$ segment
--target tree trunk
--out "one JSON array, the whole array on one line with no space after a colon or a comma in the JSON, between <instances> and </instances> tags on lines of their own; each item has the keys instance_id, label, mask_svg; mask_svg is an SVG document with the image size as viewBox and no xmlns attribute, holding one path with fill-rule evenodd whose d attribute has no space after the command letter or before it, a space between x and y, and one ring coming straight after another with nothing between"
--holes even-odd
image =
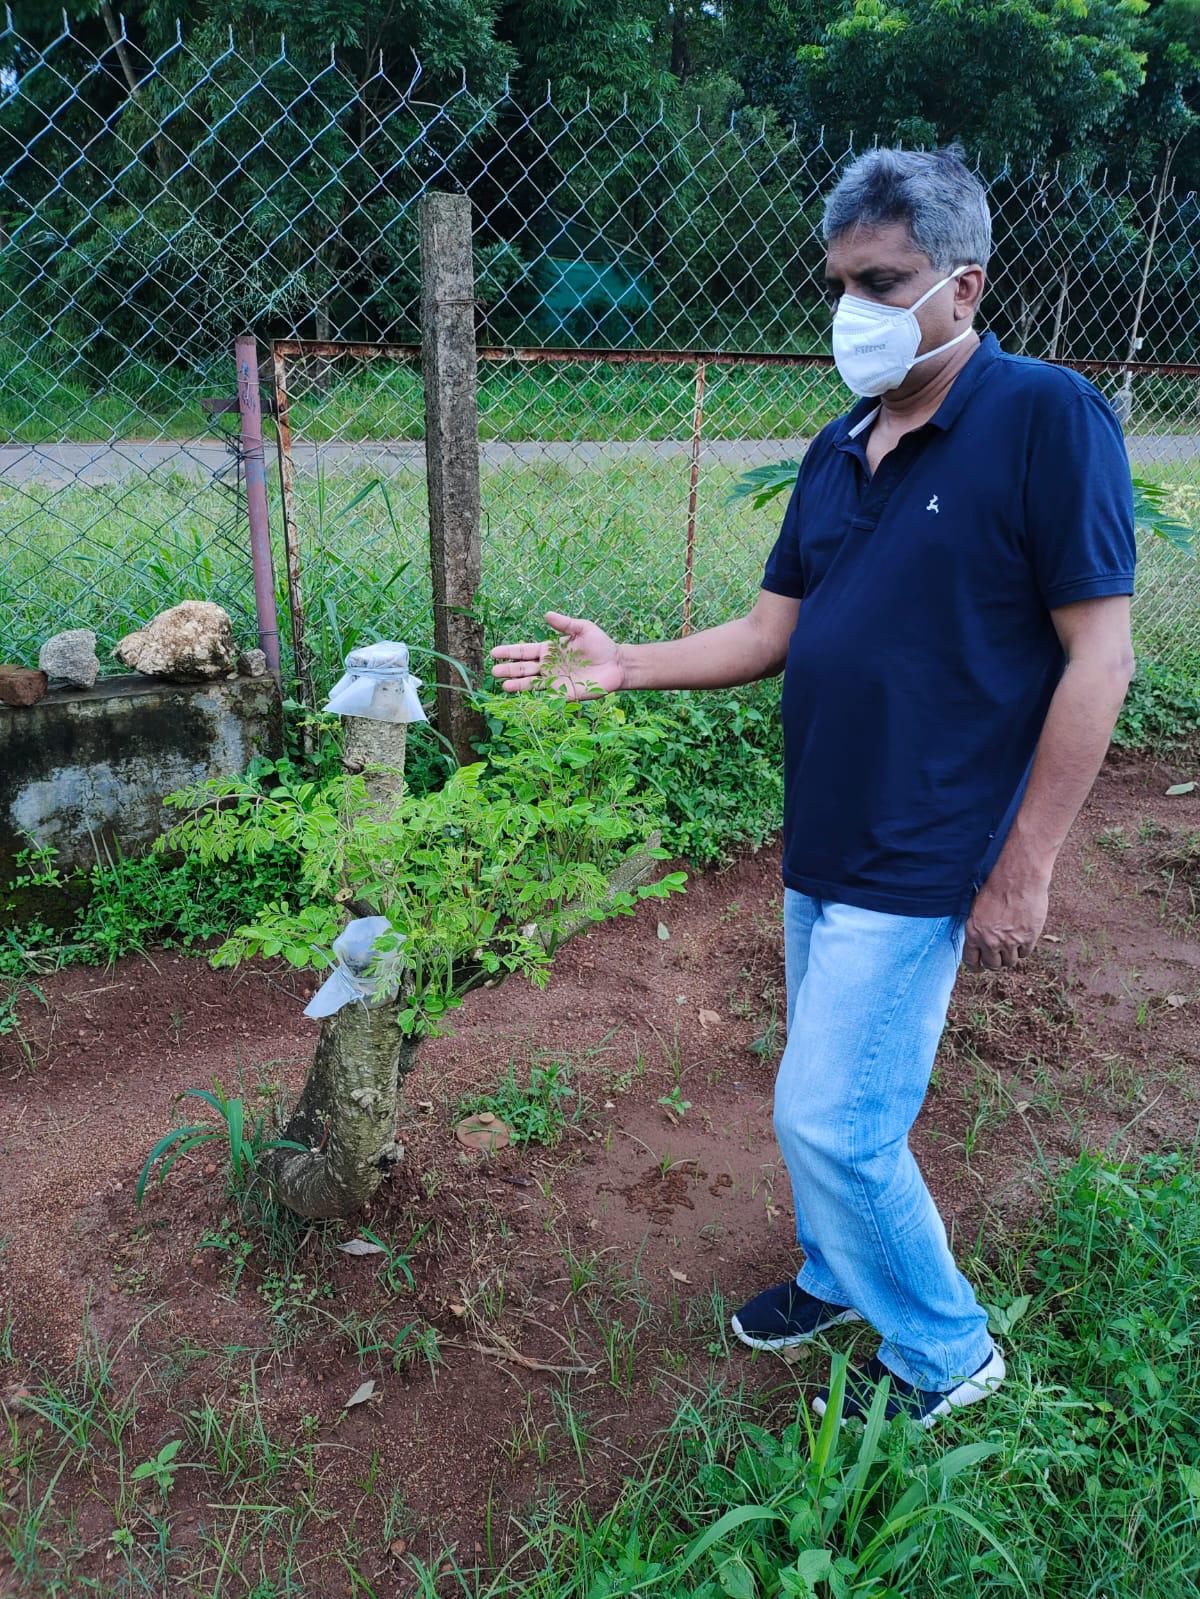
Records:
<instances>
[{"instance_id":1,"label":"tree trunk","mask_svg":"<svg viewBox=\"0 0 1200 1599\"><path fill-rule=\"evenodd\" d=\"M395 1136L399 1082L415 1065L417 1041L402 1034L397 1017L405 992L403 981L398 994L375 1003L357 999L323 1020L314 1060L298 1103L281 1136L306 1148L270 1150L262 1159L263 1170L282 1202L295 1213L311 1219L347 1216L361 1209L404 1153ZM364 774L371 807L396 807L402 798L407 725L349 715L345 720L343 767ZM344 826L353 827L355 816L345 815Z\"/></svg>"},{"instance_id":2,"label":"tree trunk","mask_svg":"<svg viewBox=\"0 0 1200 1599\"><path fill-rule=\"evenodd\" d=\"M316 1054L300 1099L282 1137L306 1145L305 1150L275 1149L263 1156L263 1170L287 1208L312 1220L356 1213L373 1196L386 1174L402 1159L403 1147L394 1139L399 1081L415 1064L416 1044L402 1035L397 1019L397 1001L393 999L375 1006L354 1001L323 1021Z\"/></svg>"},{"instance_id":3,"label":"tree trunk","mask_svg":"<svg viewBox=\"0 0 1200 1599\"><path fill-rule=\"evenodd\" d=\"M641 848L630 853L609 875L607 881L610 894L631 891L652 878L660 862L653 852L661 846L661 835L656 829ZM539 937L550 952L582 930L593 925L593 919L584 908L568 905L557 927L553 929L544 924L539 927Z\"/></svg>"},{"instance_id":4,"label":"tree trunk","mask_svg":"<svg viewBox=\"0 0 1200 1599\"><path fill-rule=\"evenodd\" d=\"M140 86L126 47L123 27L119 26L109 0L101 0L100 11L130 96L137 103L141 105ZM160 178L165 185L171 178L171 161L161 129L157 129L151 134Z\"/></svg>"},{"instance_id":5,"label":"tree trunk","mask_svg":"<svg viewBox=\"0 0 1200 1599\"><path fill-rule=\"evenodd\" d=\"M346 773L362 773L367 790L369 803L374 807L393 806L399 803L403 792L403 770L405 765L407 724L375 721L361 717L346 717L342 765ZM346 826L352 826L355 818L347 817Z\"/></svg>"}]
</instances>

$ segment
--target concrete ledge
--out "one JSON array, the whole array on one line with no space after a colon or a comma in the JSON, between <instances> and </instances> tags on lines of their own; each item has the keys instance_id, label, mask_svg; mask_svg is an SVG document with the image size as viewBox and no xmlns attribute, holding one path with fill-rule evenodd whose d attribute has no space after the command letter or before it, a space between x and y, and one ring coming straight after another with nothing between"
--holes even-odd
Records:
<instances>
[{"instance_id":1,"label":"concrete ledge","mask_svg":"<svg viewBox=\"0 0 1200 1599\"><path fill-rule=\"evenodd\" d=\"M33 842L55 850L61 868L90 867L106 844L136 855L176 819L161 803L164 795L210 777L239 774L255 756L277 757L282 748L282 718L279 689L272 677L244 678L194 685L178 685L138 676L106 678L90 690L55 690L31 709L0 708L0 883L12 882L14 856Z\"/></svg>"}]
</instances>

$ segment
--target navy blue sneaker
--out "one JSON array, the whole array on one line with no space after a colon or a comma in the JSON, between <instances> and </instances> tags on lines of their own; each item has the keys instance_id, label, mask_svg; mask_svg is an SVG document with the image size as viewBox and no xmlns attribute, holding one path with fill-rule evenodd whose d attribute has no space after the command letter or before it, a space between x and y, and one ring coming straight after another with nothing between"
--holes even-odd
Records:
<instances>
[{"instance_id":1,"label":"navy blue sneaker","mask_svg":"<svg viewBox=\"0 0 1200 1599\"><path fill-rule=\"evenodd\" d=\"M731 1328L737 1338L754 1349L783 1350L806 1343L832 1326L863 1319L852 1307L827 1302L811 1295L792 1281L764 1291L743 1305L731 1319Z\"/></svg>"},{"instance_id":2,"label":"navy blue sneaker","mask_svg":"<svg viewBox=\"0 0 1200 1599\"><path fill-rule=\"evenodd\" d=\"M916 1388L890 1370L874 1355L862 1370L848 1370L842 1410L843 1418L865 1420L878 1384L887 1376L891 1381L884 1416L889 1423L896 1415L906 1415L922 1428L928 1429L953 1410L988 1397L1003 1381L1007 1369L999 1347L993 1344L991 1355L975 1372L946 1391L930 1391ZM817 1416L825 1416L830 1390L824 1386L810 1401Z\"/></svg>"}]
</instances>

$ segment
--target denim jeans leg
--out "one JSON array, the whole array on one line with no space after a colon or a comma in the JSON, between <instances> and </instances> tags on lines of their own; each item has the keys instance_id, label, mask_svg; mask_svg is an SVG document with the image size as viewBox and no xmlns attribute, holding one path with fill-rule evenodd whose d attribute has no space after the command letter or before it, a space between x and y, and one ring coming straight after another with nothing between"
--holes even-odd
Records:
<instances>
[{"instance_id":1,"label":"denim jeans leg","mask_svg":"<svg viewBox=\"0 0 1200 1599\"><path fill-rule=\"evenodd\" d=\"M908 1145L908 1134L924 1097L962 951L964 919L896 916L824 901L808 932L807 958L776 1086L775 1127L790 1175L805 1248L815 1248L815 1274L801 1270L800 1284L816 1293L831 1283L884 1337L879 1358L898 1375L922 1388L944 1390L979 1367L992 1349L984 1311L954 1262L942 1223Z\"/></svg>"},{"instance_id":2,"label":"denim jeans leg","mask_svg":"<svg viewBox=\"0 0 1200 1599\"><path fill-rule=\"evenodd\" d=\"M786 887L784 893L784 935L787 1013L787 1029L790 1036L797 999L807 970L812 930L821 914L821 901ZM791 1183L798 1241L806 1258L796 1280L799 1286L812 1295L832 1303L846 1304L850 1302L821 1253L813 1231L806 1221L802 1201L793 1178ZM777 1078L776 1091L776 1111L779 1104L779 1083ZM780 1141L786 1164L788 1151Z\"/></svg>"}]
</instances>

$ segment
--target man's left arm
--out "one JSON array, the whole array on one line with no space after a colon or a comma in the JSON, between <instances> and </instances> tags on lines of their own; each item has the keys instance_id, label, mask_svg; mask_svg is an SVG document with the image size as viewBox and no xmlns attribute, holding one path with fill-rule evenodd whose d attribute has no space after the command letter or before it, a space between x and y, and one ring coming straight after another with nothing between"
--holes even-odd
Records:
<instances>
[{"instance_id":1,"label":"man's left arm","mask_svg":"<svg viewBox=\"0 0 1200 1599\"><path fill-rule=\"evenodd\" d=\"M1013 966L1035 946L1046 921L1050 881L1057 856L1100 768L1133 671L1129 598L1118 595L1080 601L1050 611L1068 661L1048 709L1024 797L996 864L977 896L967 923L963 960L968 967L994 969Z\"/></svg>"}]
</instances>

